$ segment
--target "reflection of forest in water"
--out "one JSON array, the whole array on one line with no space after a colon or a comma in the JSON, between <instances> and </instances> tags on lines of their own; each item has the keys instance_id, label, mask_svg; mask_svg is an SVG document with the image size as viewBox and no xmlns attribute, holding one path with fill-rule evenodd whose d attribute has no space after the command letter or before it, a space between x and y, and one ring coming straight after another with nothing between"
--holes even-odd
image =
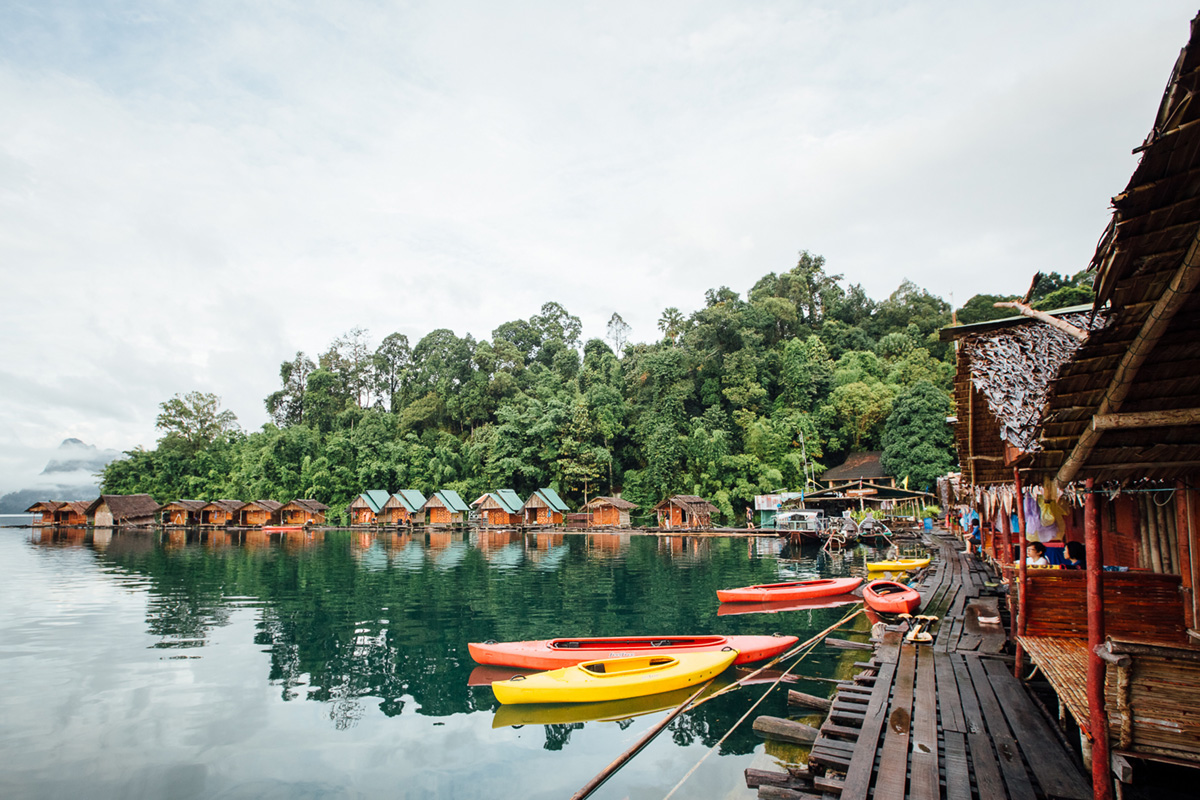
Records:
<instances>
[{"instance_id":1,"label":"reflection of forest in water","mask_svg":"<svg viewBox=\"0 0 1200 800\"><path fill-rule=\"evenodd\" d=\"M327 704L331 721L338 729L351 727L374 707L391 717L407 711L433 717L495 709L498 705L488 686L467 686L473 667L466 642L568 636L675 633L791 634L803 637L838 620L846 609L829 608L795 612L718 617L715 589L817 574L849 574L856 561L853 553L835 559L812 550L801 560L781 562L778 544L771 540L635 536L624 534L572 535L500 531L389 533L334 531L273 536L257 533L136 532L100 533L34 533L35 543L92 547L102 568L143 579L148 598L147 625L159 648L202 648L237 608L257 608L256 643L271 654L270 679L284 700L307 699ZM748 690L721 697L671 723L676 743L714 743L759 692ZM583 723L545 724L546 749L560 749ZM804 674L829 677L846 657L829 653L805 663ZM747 729L722 745L725 752L748 753L760 741ZM827 693L827 686L816 682L804 690Z\"/></svg>"}]
</instances>

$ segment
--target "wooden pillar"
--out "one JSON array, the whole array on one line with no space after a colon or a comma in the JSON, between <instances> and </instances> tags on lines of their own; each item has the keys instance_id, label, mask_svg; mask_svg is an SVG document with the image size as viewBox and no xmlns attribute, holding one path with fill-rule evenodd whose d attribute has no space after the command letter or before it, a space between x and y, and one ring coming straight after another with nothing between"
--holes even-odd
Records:
<instances>
[{"instance_id":1,"label":"wooden pillar","mask_svg":"<svg viewBox=\"0 0 1200 800\"><path fill-rule=\"evenodd\" d=\"M1017 500L1019 533L1018 596L1017 637L1024 636L1026 627L1026 617L1027 569L1026 560L1027 524L1025 512L1022 482L1018 470L1014 466L1014 478ZM1023 651L1023 646L1018 641L1015 652L1014 673L1019 679L1022 673Z\"/></svg>"},{"instance_id":2,"label":"wooden pillar","mask_svg":"<svg viewBox=\"0 0 1200 800\"><path fill-rule=\"evenodd\" d=\"M1093 796L1098 800L1111 800L1113 784L1110 774L1110 761L1107 716L1105 706L1105 663L1094 650L1105 643L1103 581L1103 555L1098 508L1092 478L1086 480L1084 519L1086 560L1088 637L1087 693L1089 706L1089 725L1092 741L1092 768Z\"/></svg>"},{"instance_id":3,"label":"wooden pillar","mask_svg":"<svg viewBox=\"0 0 1200 800\"><path fill-rule=\"evenodd\" d=\"M1012 561L1011 535L1012 533L1011 518L1011 514L1003 509L1003 505L1001 503L1000 512L1002 516L1000 530L1000 536L1002 552L1000 560L1002 571L1005 566L1011 565Z\"/></svg>"}]
</instances>

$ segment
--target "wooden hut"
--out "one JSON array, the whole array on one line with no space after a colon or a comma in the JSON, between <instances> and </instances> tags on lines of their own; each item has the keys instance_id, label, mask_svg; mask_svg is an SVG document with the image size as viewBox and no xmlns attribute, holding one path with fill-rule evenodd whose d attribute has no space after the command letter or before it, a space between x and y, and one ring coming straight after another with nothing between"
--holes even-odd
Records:
<instances>
[{"instance_id":1,"label":"wooden hut","mask_svg":"<svg viewBox=\"0 0 1200 800\"><path fill-rule=\"evenodd\" d=\"M828 488L837 488L862 482L883 486L895 487L895 478L884 469L881 462L882 451L865 451L848 455L842 464L825 471L818 479Z\"/></svg>"},{"instance_id":2,"label":"wooden hut","mask_svg":"<svg viewBox=\"0 0 1200 800\"><path fill-rule=\"evenodd\" d=\"M207 504L203 501L195 500L177 500L172 502L159 506L158 511L161 524L168 526L195 526L200 524L200 511Z\"/></svg>"},{"instance_id":3,"label":"wooden hut","mask_svg":"<svg viewBox=\"0 0 1200 800\"><path fill-rule=\"evenodd\" d=\"M63 503L56 501L39 501L26 509L24 513L40 515L40 519L34 521L33 526L47 526L55 524L55 512Z\"/></svg>"},{"instance_id":4,"label":"wooden hut","mask_svg":"<svg viewBox=\"0 0 1200 800\"><path fill-rule=\"evenodd\" d=\"M436 492L428 498L421 509L429 524L436 525L466 524L470 508L454 490L444 489Z\"/></svg>"},{"instance_id":5,"label":"wooden hut","mask_svg":"<svg viewBox=\"0 0 1200 800\"><path fill-rule=\"evenodd\" d=\"M237 512L238 527L259 527L279 524L280 516L279 512L284 504L273 500L258 500L245 503Z\"/></svg>"},{"instance_id":6,"label":"wooden hut","mask_svg":"<svg viewBox=\"0 0 1200 800\"><path fill-rule=\"evenodd\" d=\"M236 523L238 519L238 513L245 503L237 500L222 499L207 503L200 510L200 525L205 526L228 526Z\"/></svg>"},{"instance_id":7,"label":"wooden hut","mask_svg":"<svg viewBox=\"0 0 1200 800\"><path fill-rule=\"evenodd\" d=\"M569 509L554 489L547 487L539 489L532 494L523 506L524 522L528 525L558 525L562 524Z\"/></svg>"},{"instance_id":8,"label":"wooden hut","mask_svg":"<svg viewBox=\"0 0 1200 800\"><path fill-rule=\"evenodd\" d=\"M483 495L474 505L479 511L482 524L490 526L511 526L520 525L523 520L523 503L514 490L503 489Z\"/></svg>"},{"instance_id":9,"label":"wooden hut","mask_svg":"<svg viewBox=\"0 0 1200 800\"><path fill-rule=\"evenodd\" d=\"M149 494L135 495L103 495L92 502L86 509L86 516L95 527L150 526L155 524L159 505Z\"/></svg>"},{"instance_id":10,"label":"wooden hut","mask_svg":"<svg viewBox=\"0 0 1200 800\"><path fill-rule=\"evenodd\" d=\"M324 525L328 506L314 499L294 499L279 509L280 525Z\"/></svg>"},{"instance_id":11,"label":"wooden hut","mask_svg":"<svg viewBox=\"0 0 1200 800\"><path fill-rule=\"evenodd\" d=\"M414 524L418 519L426 502L424 495L418 490L400 490L392 495L382 506L380 517L382 524L391 526L408 525Z\"/></svg>"},{"instance_id":12,"label":"wooden hut","mask_svg":"<svg viewBox=\"0 0 1200 800\"><path fill-rule=\"evenodd\" d=\"M686 529L711 528L711 514L719 510L702 497L686 495L676 495L662 501L654 507L660 528L671 529L681 528Z\"/></svg>"},{"instance_id":13,"label":"wooden hut","mask_svg":"<svg viewBox=\"0 0 1200 800\"><path fill-rule=\"evenodd\" d=\"M631 527L630 512L638 508L636 504L617 497L596 497L586 503L582 510L587 513L587 527Z\"/></svg>"},{"instance_id":14,"label":"wooden hut","mask_svg":"<svg viewBox=\"0 0 1200 800\"><path fill-rule=\"evenodd\" d=\"M1112 199L1113 218L1092 259L1096 312L1108 307L1106 326L1084 332L1082 343L1053 378L1037 430L1037 451L1017 461L1018 474L1069 505L1073 496L1081 505L1087 568L1080 575L1021 569L1017 641L1046 677L1090 743L1094 795L1101 800L1114 797L1113 780L1134 781L1139 773L1122 768L1131 759L1200 767L1200 557L1200 346L1200 207L1195 186L1200 169L1200 104L1192 103L1200 61L1200 15L1192 21L1190 40L1177 60L1150 134L1138 150L1142 156L1126 189ZM1139 565L1127 572L1107 572L1111 539L1126 542L1115 549ZM1119 491L1136 497L1136 513L1121 517L1106 497Z\"/></svg>"},{"instance_id":15,"label":"wooden hut","mask_svg":"<svg viewBox=\"0 0 1200 800\"><path fill-rule=\"evenodd\" d=\"M59 526L76 527L83 527L87 525L87 510L89 503L82 501L67 501L60 504L54 512L54 524Z\"/></svg>"},{"instance_id":16,"label":"wooden hut","mask_svg":"<svg viewBox=\"0 0 1200 800\"><path fill-rule=\"evenodd\" d=\"M348 505L347 509L349 513L351 526L367 526L379 524L380 516L384 506L392 496L389 492L382 490L368 490L360 495Z\"/></svg>"}]
</instances>

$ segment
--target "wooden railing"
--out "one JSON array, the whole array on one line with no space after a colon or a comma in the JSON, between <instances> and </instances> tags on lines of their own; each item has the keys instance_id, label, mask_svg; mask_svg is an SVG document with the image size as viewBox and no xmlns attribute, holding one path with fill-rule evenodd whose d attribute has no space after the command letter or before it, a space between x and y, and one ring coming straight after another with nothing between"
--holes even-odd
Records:
<instances>
[{"instance_id":1,"label":"wooden railing","mask_svg":"<svg viewBox=\"0 0 1200 800\"><path fill-rule=\"evenodd\" d=\"M1184 645L1187 641L1180 576L1145 572L1104 572L1103 576L1106 635L1129 641ZM1026 635L1087 639L1086 576L1083 571L1052 569L1029 569L1028 574Z\"/></svg>"}]
</instances>

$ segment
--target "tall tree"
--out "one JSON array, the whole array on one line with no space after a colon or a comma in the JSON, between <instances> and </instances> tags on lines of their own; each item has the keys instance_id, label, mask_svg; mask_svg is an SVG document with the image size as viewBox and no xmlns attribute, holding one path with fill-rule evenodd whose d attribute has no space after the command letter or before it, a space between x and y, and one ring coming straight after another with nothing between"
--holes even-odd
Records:
<instances>
[{"instance_id":1,"label":"tall tree","mask_svg":"<svg viewBox=\"0 0 1200 800\"><path fill-rule=\"evenodd\" d=\"M181 394L161 403L155 426L164 433L164 439L177 440L186 443L188 449L194 452L208 446L222 434L238 430L236 414L221 408L221 398L215 394L192 391L185 394Z\"/></svg>"},{"instance_id":2,"label":"tall tree","mask_svg":"<svg viewBox=\"0 0 1200 800\"><path fill-rule=\"evenodd\" d=\"M954 442L952 430L946 419L952 412L952 403L948 394L927 381L919 381L898 397L887 420L882 440L883 447L882 466L898 478L909 478L910 488L928 490L936 481L937 477L949 471L954 462L953 450Z\"/></svg>"}]
</instances>

